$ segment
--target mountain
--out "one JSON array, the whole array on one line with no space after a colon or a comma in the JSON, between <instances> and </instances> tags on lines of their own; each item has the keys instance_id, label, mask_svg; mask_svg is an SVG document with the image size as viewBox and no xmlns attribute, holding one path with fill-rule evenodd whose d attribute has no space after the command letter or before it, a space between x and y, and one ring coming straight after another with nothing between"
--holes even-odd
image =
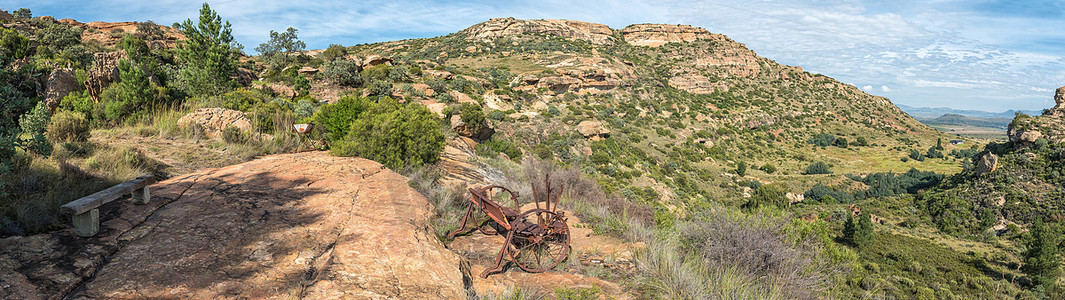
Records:
<instances>
[{"instance_id":1,"label":"mountain","mask_svg":"<svg viewBox=\"0 0 1065 300\"><path fill-rule=\"evenodd\" d=\"M927 118L915 117L924 124L933 125L954 125L980 127L988 127L1005 129L1013 118L1001 118L997 117L993 118L983 118L971 117L959 114L948 113L935 118Z\"/></svg>"},{"instance_id":2,"label":"mountain","mask_svg":"<svg viewBox=\"0 0 1065 300\"><path fill-rule=\"evenodd\" d=\"M1003 118L1012 119L1018 112L1031 115L1040 113L1039 111L1021 110L1009 110L999 113L976 110L964 110L945 107L930 108L928 107L915 107L899 104L897 106L908 114L916 118L921 119L935 118L947 114L955 114L975 118Z\"/></svg>"}]
</instances>

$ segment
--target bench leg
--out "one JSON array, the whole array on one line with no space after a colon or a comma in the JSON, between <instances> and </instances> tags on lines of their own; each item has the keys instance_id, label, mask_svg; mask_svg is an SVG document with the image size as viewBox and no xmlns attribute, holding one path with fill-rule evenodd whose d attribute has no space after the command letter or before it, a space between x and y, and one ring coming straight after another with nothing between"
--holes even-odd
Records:
<instances>
[{"instance_id":1,"label":"bench leg","mask_svg":"<svg viewBox=\"0 0 1065 300\"><path fill-rule=\"evenodd\" d=\"M135 204L148 204L150 200L150 195L149 188L150 187L146 186L142 189L134 190L132 193L132 202Z\"/></svg>"},{"instance_id":2,"label":"bench leg","mask_svg":"<svg viewBox=\"0 0 1065 300\"><path fill-rule=\"evenodd\" d=\"M72 219L76 234L82 237L91 237L98 233L99 229L99 209L93 209L89 211L78 215L74 215Z\"/></svg>"}]
</instances>

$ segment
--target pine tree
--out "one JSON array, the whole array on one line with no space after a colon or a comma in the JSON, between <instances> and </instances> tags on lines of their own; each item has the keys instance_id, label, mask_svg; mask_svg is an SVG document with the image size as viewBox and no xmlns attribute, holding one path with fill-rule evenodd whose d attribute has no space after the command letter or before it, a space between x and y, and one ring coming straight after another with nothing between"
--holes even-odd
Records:
<instances>
[{"instance_id":1,"label":"pine tree","mask_svg":"<svg viewBox=\"0 0 1065 300\"><path fill-rule=\"evenodd\" d=\"M234 62L239 54L241 46L235 42L231 32L231 24L227 21L223 24L222 19L205 2L200 12L200 16L197 25L188 19L176 26L188 38L177 50L177 55L184 62L185 68L181 70L180 75L187 85L188 90L195 95L215 95L220 94L233 86L233 80L229 77L237 71Z\"/></svg>"},{"instance_id":2,"label":"pine tree","mask_svg":"<svg viewBox=\"0 0 1065 300\"><path fill-rule=\"evenodd\" d=\"M844 224L842 232L843 234L843 241L848 244L856 245L855 241L855 237L857 229L857 225L855 222L853 214L847 214L847 219Z\"/></svg>"},{"instance_id":3,"label":"pine tree","mask_svg":"<svg viewBox=\"0 0 1065 300\"><path fill-rule=\"evenodd\" d=\"M855 240L858 246L863 246L868 244L872 242L874 238L873 233L873 225L871 221L871 215L867 212L863 212L860 216L858 220L858 224L857 229Z\"/></svg>"},{"instance_id":4,"label":"pine tree","mask_svg":"<svg viewBox=\"0 0 1065 300\"><path fill-rule=\"evenodd\" d=\"M1058 236L1047 226L1041 221L1037 221L1031 230L1031 238L1027 243L1028 250L1024 253L1025 263L1022 267L1022 271L1026 273L1032 279L1034 283L1048 289L1055 284L1060 273L1060 258L1058 252Z\"/></svg>"}]
</instances>

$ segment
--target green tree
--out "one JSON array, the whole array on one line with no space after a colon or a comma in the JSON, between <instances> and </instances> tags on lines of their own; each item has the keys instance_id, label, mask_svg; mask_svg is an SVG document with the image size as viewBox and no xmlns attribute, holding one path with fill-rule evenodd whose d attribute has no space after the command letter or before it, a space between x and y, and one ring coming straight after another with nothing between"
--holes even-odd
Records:
<instances>
[{"instance_id":1,"label":"green tree","mask_svg":"<svg viewBox=\"0 0 1065 300\"><path fill-rule=\"evenodd\" d=\"M855 238L858 230L858 226L854 218L852 213L848 213L847 218L843 225L842 234L842 239L844 243L852 245L856 245Z\"/></svg>"},{"instance_id":2,"label":"green tree","mask_svg":"<svg viewBox=\"0 0 1065 300\"><path fill-rule=\"evenodd\" d=\"M23 36L16 30L4 28L0 28L0 55L12 59L21 59L31 54L31 45L30 41L27 37Z\"/></svg>"},{"instance_id":3,"label":"green tree","mask_svg":"<svg viewBox=\"0 0 1065 300\"><path fill-rule=\"evenodd\" d=\"M20 141L20 145L26 150L32 153L44 156L50 155L52 148L52 144L46 138L45 133L50 122L51 114L49 108L45 105L44 101L40 101L33 109L20 117L19 122L22 135L28 135L28 139Z\"/></svg>"},{"instance_id":4,"label":"green tree","mask_svg":"<svg viewBox=\"0 0 1065 300\"><path fill-rule=\"evenodd\" d=\"M13 15L18 18L22 18L27 19L31 18L32 16L31 10L27 8L20 8L14 12Z\"/></svg>"},{"instance_id":5,"label":"green tree","mask_svg":"<svg viewBox=\"0 0 1065 300\"><path fill-rule=\"evenodd\" d=\"M873 225L871 221L871 215L867 212L862 212L856 221L853 214L848 213L847 219L845 222L842 230L843 236L842 238L844 242L857 247L861 247L870 243L873 241Z\"/></svg>"},{"instance_id":6,"label":"green tree","mask_svg":"<svg viewBox=\"0 0 1065 300\"><path fill-rule=\"evenodd\" d=\"M1044 289L1048 289L1055 284L1060 273L1060 269L1061 259L1059 253L1058 244L1060 241L1060 235L1055 233L1053 229L1038 219L1031 230L1031 237L1027 242L1027 250L1024 254L1024 264L1021 269L1032 279L1035 284L1043 286Z\"/></svg>"},{"instance_id":7,"label":"green tree","mask_svg":"<svg viewBox=\"0 0 1065 300\"><path fill-rule=\"evenodd\" d=\"M198 23L194 24L189 18L175 27L185 35L186 39L178 48L176 54L183 62L184 68L180 70L179 75L184 82L188 91L195 95L215 95L223 93L234 86L234 82L230 77L236 70L235 61L239 55L241 47L234 39L232 35L231 24L227 21L223 23L221 18L205 2L200 12Z\"/></svg>"},{"instance_id":8,"label":"green tree","mask_svg":"<svg viewBox=\"0 0 1065 300\"><path fill-rule=\"evenodd\" d=\"M486 124L485 116L481 107L477 105L469 103L464 103L461 107L461 120L468 125L472 132L480 132Z\"/></svg>"},{"instance_id":9,"label":"green tree","mask_svg":"<svg viewBox=\"0 0 1065 300\"><path fill-rule=\"evenodd\" d=\"M271 30L269 34L270 38L268 42L259 44L254 50L260 53L266 63L276 68L280 68L286 66L289 61L289 57L291 53L300 51L306 48L306 44L298 39L298 29L290 27L286 31L281 33Z\"/></svg>"},{"instance_id":10,"label":"green tree","mask_svg":"<svg viewBox=\"0 0 1065 300\"><path fill-rule=\"evenodd\" d=\"M297 92L297 96L304 96L308 95L311 87L310 82L305 76L301 74L302 75L298 75L294 81L293 89Z\"/></svg>"},{"instance_id":11,"label":"green tree","mask_svg":"<svg viewBox=\"0 0 1065 300\"><path fill-rule=\"evenodd\" d=\"M136 37L149 41L163 39L164 33L154 21L148 20L149 21L138 23L136 30Z\"/></svg>"},{"instance_id":12,"label":"green tree","mask_svg":"<svg viewBox=\"0 0 1065 300\"><path fill-rule=\"evenodd\" d=\"M747 170L748 167L746 162L745 161L741 161L737 163L737 166L735 171L737 175L742 176L740 177L746 176Z\"/></svg>"},{"instance_id":13,"label":"green tree","mask_svg":"<svg viewBox=\"0 0 1065 300\"><path fill-rule=\"evenodd\" d=\"M108 119L116 121L123 119L128 116L145 112L154 104L159 104L165 101L167 94L166 89L150 81L149 77L141 66L132 63L128 60L120 60L118 67L121 81L109 87L102 93L101 98L104 104L104 116Z\"/></svg>"},{"instance_id":14,"label":"green tree","mask_svg":"<svg viewBox=\"0 0 1065 300\"><path fill-rule=\"evenodd\" d=\"M937 143L935 147L935 150L940 150L940 151L944 150L943 146L942 145L942 140L943 139L939 138L937 139Z\"/></svg>"}]
</instances>

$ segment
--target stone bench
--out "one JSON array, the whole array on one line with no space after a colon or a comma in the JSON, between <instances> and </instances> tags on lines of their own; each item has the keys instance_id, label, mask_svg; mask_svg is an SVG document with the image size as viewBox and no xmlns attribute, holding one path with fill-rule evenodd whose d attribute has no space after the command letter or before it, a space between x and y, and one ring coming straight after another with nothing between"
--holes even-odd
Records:
<instances>
[{"instance_id":1,"label":"stone bench","mask_svg":"<svg viewBox=\"0 0 1065 300\"><path fill-rule=\"evenodd\" d=\"M100 221L99 218L99 207L105 204L128 194L132 194L132 200L134 204L147 204L150 200L150 196L148 186L156 182L155 177L150 175L145 175L98 192L68 203L61 207L61 211L65 214L73 215L72 219L76 234L82 237L91 237L98 233Z\"/></svg>"}]
</instances>

